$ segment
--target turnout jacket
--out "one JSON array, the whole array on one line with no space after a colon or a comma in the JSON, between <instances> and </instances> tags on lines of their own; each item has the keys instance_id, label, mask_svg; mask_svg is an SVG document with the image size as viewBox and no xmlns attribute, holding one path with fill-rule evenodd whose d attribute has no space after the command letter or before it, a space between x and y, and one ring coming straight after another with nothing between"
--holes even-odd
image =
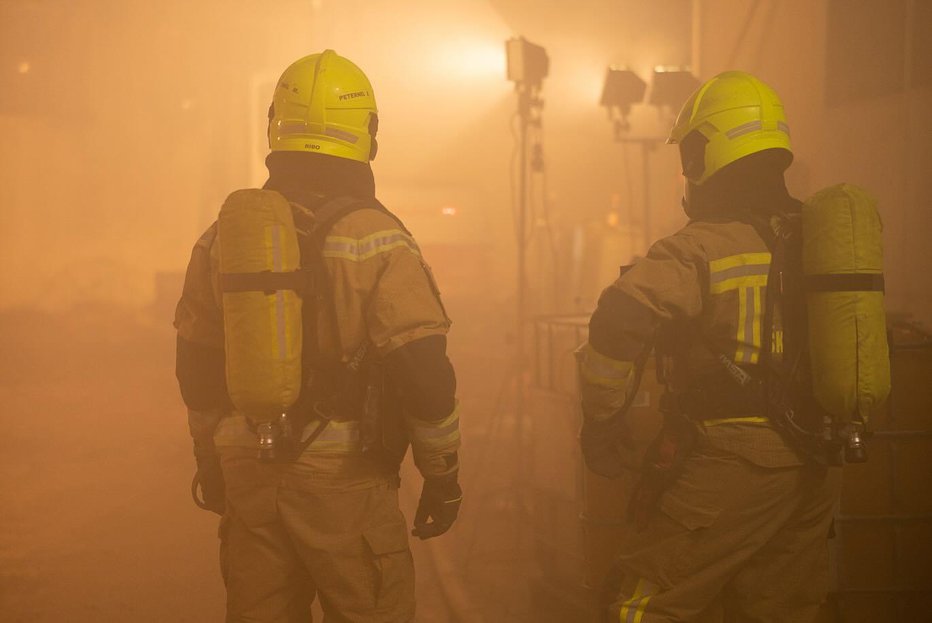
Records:
<instances>
[{"instance_id":1,"label":"turnout jacket","mask_svg":"<svg viewBox=\"0 0 932 623\"><path fill-rule=\"evenodd\" d=\"M771 255L763 239L750 223L722 218L691 222L678 232L655 243L644 257L603 292L590 322L589 341L577 352L583 413L586 422L605 422L615 416L637 389L637 361L650 348L658 332L666 347L672 346L672 372L665 381L674 398L702 378L721 377L722 365L716 354L723 354L739 365L753 370L767 344L762 333ZM715 418L694 417L702 434L716 447L728 450L756 464L767 467L798 465L803 462L759 409L749 399L746 411ZM775 357L781 350L782 332L775 328L773 338ZM725 386L724 391L738 389Z\"/></svg>"},{"instance_id":2,"label":"turnout jacket","mask_svg":"<svg viewBox=\"0 0 932 623\"><path fill-rule=\"evenodd\" d=\"M333 361L348 362L367 340L381 356L389 382L398 390L403 403L405 424L417 467L426 478L447 475L457 471L457 451L460 443L453 368L445 353L447 334L450 324L431 273L414 240L387 212L366 207L350 213L334 223L323 243L323 259L332 289L329 299L318 303L316 335L320 354ZM222 301L219 285L219 256L215 222L194 245L174 323L178 333L177 375L189 413L189 422L195 442L211 439L220 451L239 449L241 454L256 452L256 435L243 414L235 412L226 392L223 353L224 336ZM296 462L314 472L349 471L361 452L358 423L338 414Z\"/></svg>"}]
</instances>

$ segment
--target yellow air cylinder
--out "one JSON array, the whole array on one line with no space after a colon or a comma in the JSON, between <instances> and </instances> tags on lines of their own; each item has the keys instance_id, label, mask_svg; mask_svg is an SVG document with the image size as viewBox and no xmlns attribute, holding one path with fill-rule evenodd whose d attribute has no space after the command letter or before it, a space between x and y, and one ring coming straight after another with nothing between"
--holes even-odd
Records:
<instances>
[{"instance_id":1,"label":"yellow air cylinder","mask_svg":"<svg viewBox=\"0 0 932 623\"><path fill-rule=\"evenodd\" d=\"M884 402L890 391L890 371L884 307L882 259L882 224L876 208L876 201L862 189L848 184L841 184L819 191L805 203L802 213L803 253L802 259L806 282L813 392L820 405L840 424L857 419L866 422L871 414Z\"/></svg>"},{"instance_id":2,"label":"yellow air cylinder","mask_svg":"<svg viewBox=\"0 0 932 623\"><path fill-rule=\"evenodd\" d=\"M255 423L274 421L296 401L301 387L302 300L294 288L299 284L300 252L290 204L281 194L271 191L248 189L233 192L223 204L219 215L220 285L223 292L223 312L226 356L226 379L230 396L235 407Z\"/></svg>"}]
</instances>

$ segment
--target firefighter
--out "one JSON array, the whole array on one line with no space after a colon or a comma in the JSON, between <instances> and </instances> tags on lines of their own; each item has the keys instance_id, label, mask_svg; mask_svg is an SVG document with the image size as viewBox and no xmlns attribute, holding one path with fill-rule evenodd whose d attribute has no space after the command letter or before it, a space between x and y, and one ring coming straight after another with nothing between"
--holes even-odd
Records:
<instances>
[{"instance_id":1,"label":"firefighter","mask_svg":"<svg viewBox=\"0 0 932 623\"><path fill-rule=\"evenodd\" d=\"M772 89L751 74L730 70L704 83L684 104L667 142L678 145L687 185L683 204L690 221L678 232L653 244L646 256L603 292L590 322L589 340L578 352L584 422L580 438L589 468L608 476L617 475L624 444L624 413L637 389L641 364L654 347L667 391L660 401L665 423L649 454L630 508L635 525L606 581L602 600L604 620L652 623L695 620L722 606L729 621L812 621L828 589L827 540L840 487L840 468L810 460L784 436L769 415L768 395L760 395L761 384L740 385L736 377L765 375L761 362L781 357L782 330L779 317L765 323L774 215L798 213L801 205L786 190L783 176L793 157L782 101Z\"/></svg>"},{"instance_id":2,"label":"firefighter","mask_svg":"<svg viewBox=\"0 0 932 623\"><path fill-rule=\"evenodd\" d=\"M357 206L332 222L320 244L320 257L301 257L302 269L317 268L330 288L303 297L304 380L300 398L287 414L301 424L295 436L305 445L285 460L259 461L255 425L233 406L225 372L225 344L239 328L225 325L217 223L195 243L176 315L177 341L176 372L188 413L197 466L196 482L203 506L220 514L221 568L227 594L227 621L307 621L316 596L329 622L397 622L414 621L414 579L407 524L398 506L398 465L410 440L415 464L425 480L412 533L423 540L445 533L456 519L462 494L457 480L459 436L454 371L446 353L446 334L450 325L429 270L412 236L376 199L371 160L376 156L377 109L370 81L353 62L328 50L299 59L285 70L277 84L269 112L269 177L263 189L278 192L293 206L297 229L336 201ZM360 404L377 384L395 402L397 431L388 421L376 423L381 432L374 443L359 418ZM347 391L328 402L339 378L355 373Z\"/></svg>"}]
</instances>

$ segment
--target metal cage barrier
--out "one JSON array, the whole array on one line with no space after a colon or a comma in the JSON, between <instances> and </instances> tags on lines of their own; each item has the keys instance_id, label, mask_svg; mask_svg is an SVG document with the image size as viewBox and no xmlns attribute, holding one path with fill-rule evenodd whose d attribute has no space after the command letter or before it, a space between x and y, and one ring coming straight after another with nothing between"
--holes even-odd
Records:
<instances>
[{"instance_id":1,"label":"metal cage barrier","mask_svg":"<svg viewBox=\"0 0 932 623\"><path fill-rule=\"evenodd\" d=\"M845 466L844 486L840 511L836 518L836 537L833 547L836 586L830 595L836 623L865 619L866 611L872 613L875 621L911 621L932 612L932 567L927 556L932 552L932 496L927 488L932 471L932 391L927 384L932 376L932 337L913 326L895 322L889 333L892 390L886 408L868 442L871 456L866 464Z\"/></svg>"}]
</instances>

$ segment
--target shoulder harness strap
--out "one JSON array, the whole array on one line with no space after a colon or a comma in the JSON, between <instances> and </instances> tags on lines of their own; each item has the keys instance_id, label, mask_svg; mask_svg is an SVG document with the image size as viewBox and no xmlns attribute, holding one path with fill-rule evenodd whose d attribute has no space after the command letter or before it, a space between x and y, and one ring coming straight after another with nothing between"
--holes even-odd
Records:
<instances>
[{"instance_id":1,"label":"shoulder harness strap","mask_svg":"<svg viewBox=\"0 0 932 623\"><path fill-rule=\"evenodd\" d=\"M405 234L410 235L409 231L398 217L391 212L375 198L362 198L347 196L340 196L324 202L313 210L313 221L307 229L306 238L301 244L302 254L302 269L313 282L317 301L328 300L331 307L336 305L332 295L332 285L323 260L323 248L327 237L336 223L353 212L365 209L373 209L381 212L393 219ZM330 315L334 335L339 341L339 330L336 311L334 306Z\"/></svg>"}]
</instances>

